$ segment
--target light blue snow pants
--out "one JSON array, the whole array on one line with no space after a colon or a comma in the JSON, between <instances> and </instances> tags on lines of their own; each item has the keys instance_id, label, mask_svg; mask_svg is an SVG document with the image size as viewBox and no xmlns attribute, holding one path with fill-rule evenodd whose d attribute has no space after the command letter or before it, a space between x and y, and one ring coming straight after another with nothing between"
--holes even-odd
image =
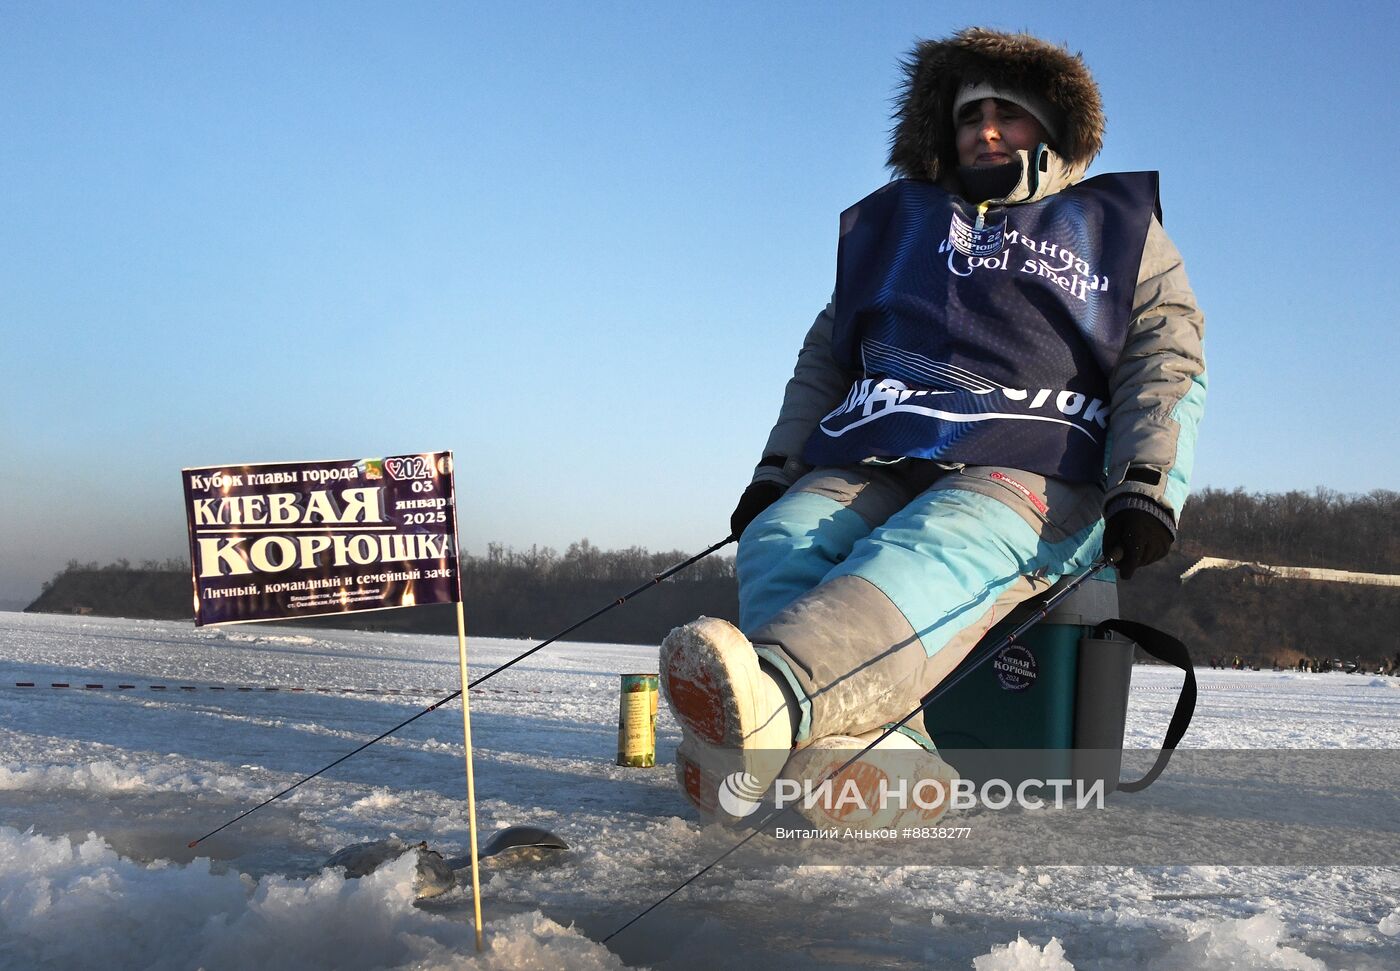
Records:
<instances>
[{"instance_id":1,"label":"light blue snow pants","mask_svg":"<svg viewBox=\"0 0 1400 971\"><path fill-rule=\"evenodd\" d=\"M1103 490L1096 484L1076 484L1013 469L986 467L942 468L931 462L908 460L896 464L817 469L806 476L750 524L741 537L736 562L739 584L740 626L762 657L785 676L803 708L798 742L839 734L857 734L902 718L967 655L980 638L1019 602L1048 588L1062 575L1087 567L1101 551Z\"/></svg>"}]
</instances>

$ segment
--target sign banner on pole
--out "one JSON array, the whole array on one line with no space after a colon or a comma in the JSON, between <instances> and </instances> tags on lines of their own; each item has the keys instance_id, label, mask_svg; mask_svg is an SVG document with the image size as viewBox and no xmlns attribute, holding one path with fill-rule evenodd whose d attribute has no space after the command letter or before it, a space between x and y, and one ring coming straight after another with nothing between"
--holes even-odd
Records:
<instances>
[{"instance_id":1,"label":"sign banner on pole","mask_svg":"<svg viewBox=\"0 0 1400 971\"><path fill-rule=\"evenodd\" d=\"M435 452L382 458L221 466L182 470L189 531L196 626L292 618L460 601L452 453Z\"/></svg>"}]
</instances>

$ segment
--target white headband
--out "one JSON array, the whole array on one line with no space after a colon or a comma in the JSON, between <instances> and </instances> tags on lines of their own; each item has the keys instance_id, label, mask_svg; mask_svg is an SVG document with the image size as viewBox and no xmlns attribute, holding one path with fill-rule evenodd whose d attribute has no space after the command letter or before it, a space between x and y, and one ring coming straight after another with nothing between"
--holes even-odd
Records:
<instances>
[{"instance_id":1,"label":"white headband","mask_svg":"<svg viewBox=\"0 0 1400 971\"><path fill-rule=\"evenodd\" d=\"M959 111L968 103L990 98L1011 102L1026 110L1044 127L1051 140L1058 142L1059 138L1057 127L1053 122L1056 116L1054 109L1042 98L1025 92L1000 88L988 81L978 84L964 84L956 95L952 111L955 123Z\"/></svg>"}]
</instances>

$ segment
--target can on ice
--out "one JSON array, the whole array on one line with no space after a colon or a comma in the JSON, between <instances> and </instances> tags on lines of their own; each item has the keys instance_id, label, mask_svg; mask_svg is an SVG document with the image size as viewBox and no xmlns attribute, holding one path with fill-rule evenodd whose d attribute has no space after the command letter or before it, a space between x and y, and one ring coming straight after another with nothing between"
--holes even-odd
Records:
<instances>
[{"instance_id":1,"label":"can on ice","mask_svg":"<svg viewBox=\"0 0 1400 971\"><path fill-rule=\"evenodd\" d=\"M621 674L621 689L617 765L634 767L653 767L655 763L655 726L658 698L658 675L654 673Z\"/></svg>"}]
</instances>

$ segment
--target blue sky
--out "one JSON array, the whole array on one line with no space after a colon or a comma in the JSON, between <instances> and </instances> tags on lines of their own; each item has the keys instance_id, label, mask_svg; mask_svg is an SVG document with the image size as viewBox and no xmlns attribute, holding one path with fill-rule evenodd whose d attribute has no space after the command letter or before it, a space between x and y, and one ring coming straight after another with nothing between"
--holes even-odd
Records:
<instances>
[{"instance_id":1,"label":"blue sky","mask_svg":"<svg viewBox=\"0 0 1400 971\"><path fill-rule=\"evenodd\" d=\"M1082 51L1104 90L1109 136L1093 172L1159 168L1165 216L1207 315L1211 388L1195 484L1257 491L1397 488L1400 472L1394 416L1396 248L1386 242L1400 214L1391 171L1400 157L1400 113L1391 69L1400 20L1393 3L1021 4L1013 3L543 4L12 3L0 7L0 438L10 463L0 485L0 601L28 600L67 559L162 558L186 551L178 471L188 466L455 450L463 545L479 552L489 542L700 549L727 533L727 517L761 450L802 336L832 288L837 213L882 183L897 59L917 41L975 23L1030 31Z\"/></svg>"}]
</instances>

